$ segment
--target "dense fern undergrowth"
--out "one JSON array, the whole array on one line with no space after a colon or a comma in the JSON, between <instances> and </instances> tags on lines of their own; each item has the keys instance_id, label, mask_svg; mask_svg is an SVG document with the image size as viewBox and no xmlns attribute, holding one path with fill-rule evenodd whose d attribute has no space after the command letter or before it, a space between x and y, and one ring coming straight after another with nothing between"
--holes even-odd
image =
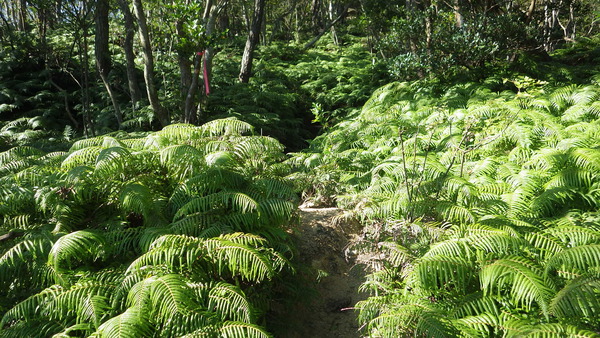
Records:
<instances>
[{"instance_id":1,"label":"dense fern undergrowth","mask_svg":"<svg viewBox=\"0 0 600 338\"><path fill-rule=\"evenodd\" d=\"M371 273L360 288L371 296L355 305L364 336L482 337L599 337L600 329L600 75L590 76L593 68L535 64L528 77L503 71L481 82L447 85L435 80L390 83L376 90L367 101L372 88L385 80L378 65L370 62L366 51L350 47L346 56L315 52L288 64L287 59L296 59L297 47L262 49L255 80L247 86L226 83L227 75L216 79L206 112L213 118L232 116L240 118L217 119L200 126L175 124L156 132L116 132L71 143L70 149L61 151L74 135L74 130L49 131L43 117L24 117L1 125L1 148L21 145L0 153L0 316L0 337L72 336L117 337L171 337L180 336L269 337L269 302L296 269L290 261L293 250L284 228L293 220L300 189L314 205L337 205L365 225L361 237L347 252L365 258ZM300 130L310 100L314 119L325 127L306 151L285 155L282 143L263 134L276 136L291 149L300 148L309 131ZM226 74L235 68L225 57L215 64L215 74Z\"/></svg>"},{"instance_id":2,"label":"dense fern undergrowth","mask_svg":"<svg viewBox=\"0 0 600 338\"><path fill-rule=\"evenodd\" d=\"M290 168L284 163L283 146L275 139L254 135L251 125L234 119L223 119L198 126L177 124L135 139L125 133L76 141L67 152L44 153L32 147L22 146L0 153L2 233L0 264L0 337L63 337L82 336L105 337L157 337L180 336L267 337L265 315L274 283L284 274L294 273L289 261L291 253L283 226L287 226L295 210L296 196L284 178Z\"/></svg>"},{"instance_id":3,"label":"dense fern undergrowth","mask_svg":"<svg viewBox=\"0 0 600 338\"><path fill-rule=\"evenodd\" d=\"M308 151L297 154L289 161L302 170L294 174L299 182L310 182L303 186L308 197L316 204L336 204L348 210L348 215L362 220L366 228L351 252L370 252L372 272L362 286L372 296L356 305L364 334L375 337L419 336L428 337L480 336L535 337L600 337L600 135L600 77L596 74L586 84L558 86L524 76L507 79L491 78L485 82L454 85L439 95L419 83L391 83L377 90L362 109L313 141ZM516 91L492 91L508 83L514 84Z\"/></svg>"}]
</instances>

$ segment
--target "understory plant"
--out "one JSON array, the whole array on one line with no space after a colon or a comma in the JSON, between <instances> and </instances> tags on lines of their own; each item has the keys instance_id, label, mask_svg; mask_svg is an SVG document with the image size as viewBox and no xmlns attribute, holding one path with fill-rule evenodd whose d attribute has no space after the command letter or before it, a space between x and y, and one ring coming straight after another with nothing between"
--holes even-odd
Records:
<instances>
[{"instance_id":1,"label":"understory plant","mask_svg":"<svg viewBox=\"0 0 600 338\"><path fill-rule=\"evenodd\" d=\"M586 85L554 86L531 78L521 77L502 81L515 84L518 90L493 91L488 88L500 86L497 78L482 84L471 83L452 86L440 95L422 86L420 82L389 84L376 91L360 112L340 123L314 141L309 151L296 154L289 162L306 171L293 174L311 184L305 189L315 199L334 201L366 224L362 240L354 244L353 253L367 252L372 271L361 288L372 296L356 304L364 334L379 337L415 336L432 337L470 336L597 337L600 329L600 228L598 213L600 205L600 89L596 76Z\"/></svg>"},{"instance_id":2,"label":"understory plant","mask_svg":"<svg viewBox=\"0 0 600 338\"><path fill-rule=\"evenodd\" d=\"M123 133L76 141L67 152L45 153L35 148L22 146L0 153L0 207L2 238L0 245L0 337L65 337L80 336L103 337L163 337L178 336L269 337L264 316L273 287L282 273L292 273L287 235L282 229L292 219L297 197L283 177L289 170L283 162L283 146L275 139L255 135L251 125L235 119L224 119L197 126L176 124L138 138Z\"/></svg>"}]
</instances>

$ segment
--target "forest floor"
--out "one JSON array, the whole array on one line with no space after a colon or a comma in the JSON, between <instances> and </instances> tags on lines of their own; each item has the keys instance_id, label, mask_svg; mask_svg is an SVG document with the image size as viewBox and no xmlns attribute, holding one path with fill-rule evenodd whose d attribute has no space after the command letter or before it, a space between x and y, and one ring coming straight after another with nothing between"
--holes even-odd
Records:
<instances>
[{"instance_id":1,"label":"forest floor","mask_svg":"<svg viewBox=\"0 0 600 338\"><path fill-rule=\"evenodd\" d=\"M345 252L349 243L360 231L358 224L337 220L342 211L336 208L299 208L300 220L299 225L291 230L297 250L296 262L301 266L300 272L306 285L302 287L309 291L306 297L287 307L278 317L281 317L280 327L276 336L289 338L322 337L360 337L358 330L357 316L358 312L351 308L360 300L365 299L367 295L358 293L358 288L364 280L365 273L362 265L358 265L353 261L347 259Z\"/></svg>"}]
</instances>

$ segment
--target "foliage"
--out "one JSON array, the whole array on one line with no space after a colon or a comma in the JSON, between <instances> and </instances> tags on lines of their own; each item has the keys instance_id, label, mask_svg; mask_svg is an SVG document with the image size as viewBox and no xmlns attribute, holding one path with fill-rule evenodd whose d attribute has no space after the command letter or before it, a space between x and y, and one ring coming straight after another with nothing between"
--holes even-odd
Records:
<instances>
[{"instance_id":1,"label":"foliage","mask_svg":"<svg viewBox=\"0 0 600 338\"><path fill-rule=\"evenodd\" d=\"M121 133L118 137L104 136L76 141L67 152L46 153L31 147L16 147L0 154L2 190L0 206L2 232L10 235L1 242L0 271L2 314L0 336L68 336L73 334L100 337L215 335L238 337L267 337L263 319L272 286L283 272L292 272L286 233L281 230L293 216L296 200L295 194L283 178L289 169L281 163L283 146L274 139L255 135L251 125L234 119L212 121L199 127L179 123L137 139Z\"/></svg>"},{"instance_id":2,"label":"foliage","mask_svg":"<svg viewBox=\"0 0 600 338\"><path fill-rule=\"evenodd\" d=\"M415 335L420 336L469 336L576 335L593 337L600 326L600 308L597 303L600 262L600 228L597 214L600 204L600 112L598 104L600 89L596 83L559 87L528 77L517 77L502 82L518 87L517 91L494 92L487 87L500 85L493 77L487 84L466 83L452 86L440 94L421 82L389 84L377 90L360 111L314 140L307 152L296 154L288 161L307 172L292 175L300 182L310 182L304 191L317 202L334 202L347 209L366 224L364 240L357 243L353 250L371 252L373 272L362 286L373 296L357 305L366 333L373 336Z\"/></svg>"},{"instance_id":3,"label":"foliage","mask_svg":"<svg viewBox=\"0 0 600 338\"><path fill-rule=\"evenodd\" d=\"M205 114L211 118L235 117L250 123L268 135L276 138L293 150L303 149L306 145L306 139L313 137L315 132L310 126L316 123L327 127L344 118L351 111L359 108L368 98L373 90L385 82L386 78L382 64L374 61L373 56L362 47L358 41L346 46L325 50L314 50L302 52L296 44L274 44L270 46L263 46L257 50L257 61L255 67L255 73L249 84L231 83L237 73L238 58L232 58L232 52L227 49L216 55L214 63L214 93L209 96Z\"/></svg>"}]
</instances>

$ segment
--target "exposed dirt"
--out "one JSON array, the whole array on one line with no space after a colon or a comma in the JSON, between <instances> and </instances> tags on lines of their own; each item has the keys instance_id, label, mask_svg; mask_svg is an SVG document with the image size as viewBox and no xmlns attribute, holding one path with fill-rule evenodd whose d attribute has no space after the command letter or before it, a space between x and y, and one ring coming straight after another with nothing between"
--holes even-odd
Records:
<instances>
[{"instance_id":1,"label":"exposed dirt","mask_svg":"<svg viewBox=\"0 0 600 338\"><path fill-rule=\"evenodd\" d=\"M307 286L305 287L313 290L314 297L310 297L291 306L286 309L287 316L283 316L287 327L276 336L289 338L322 337L361 337L358 331L357 312L352 308L357 301L364 299L366 295L358 294L358 288L362 282L365 274L362 266L356 265L351 261L347 261L344 253L349 241L359 230L358 225L350 222L339 221L340 210L336 208L300 208L300 225L292 230L292 236L296 244L298 252L297 262L306 268L303 272Z\"/></svg>"}]
</instances>

